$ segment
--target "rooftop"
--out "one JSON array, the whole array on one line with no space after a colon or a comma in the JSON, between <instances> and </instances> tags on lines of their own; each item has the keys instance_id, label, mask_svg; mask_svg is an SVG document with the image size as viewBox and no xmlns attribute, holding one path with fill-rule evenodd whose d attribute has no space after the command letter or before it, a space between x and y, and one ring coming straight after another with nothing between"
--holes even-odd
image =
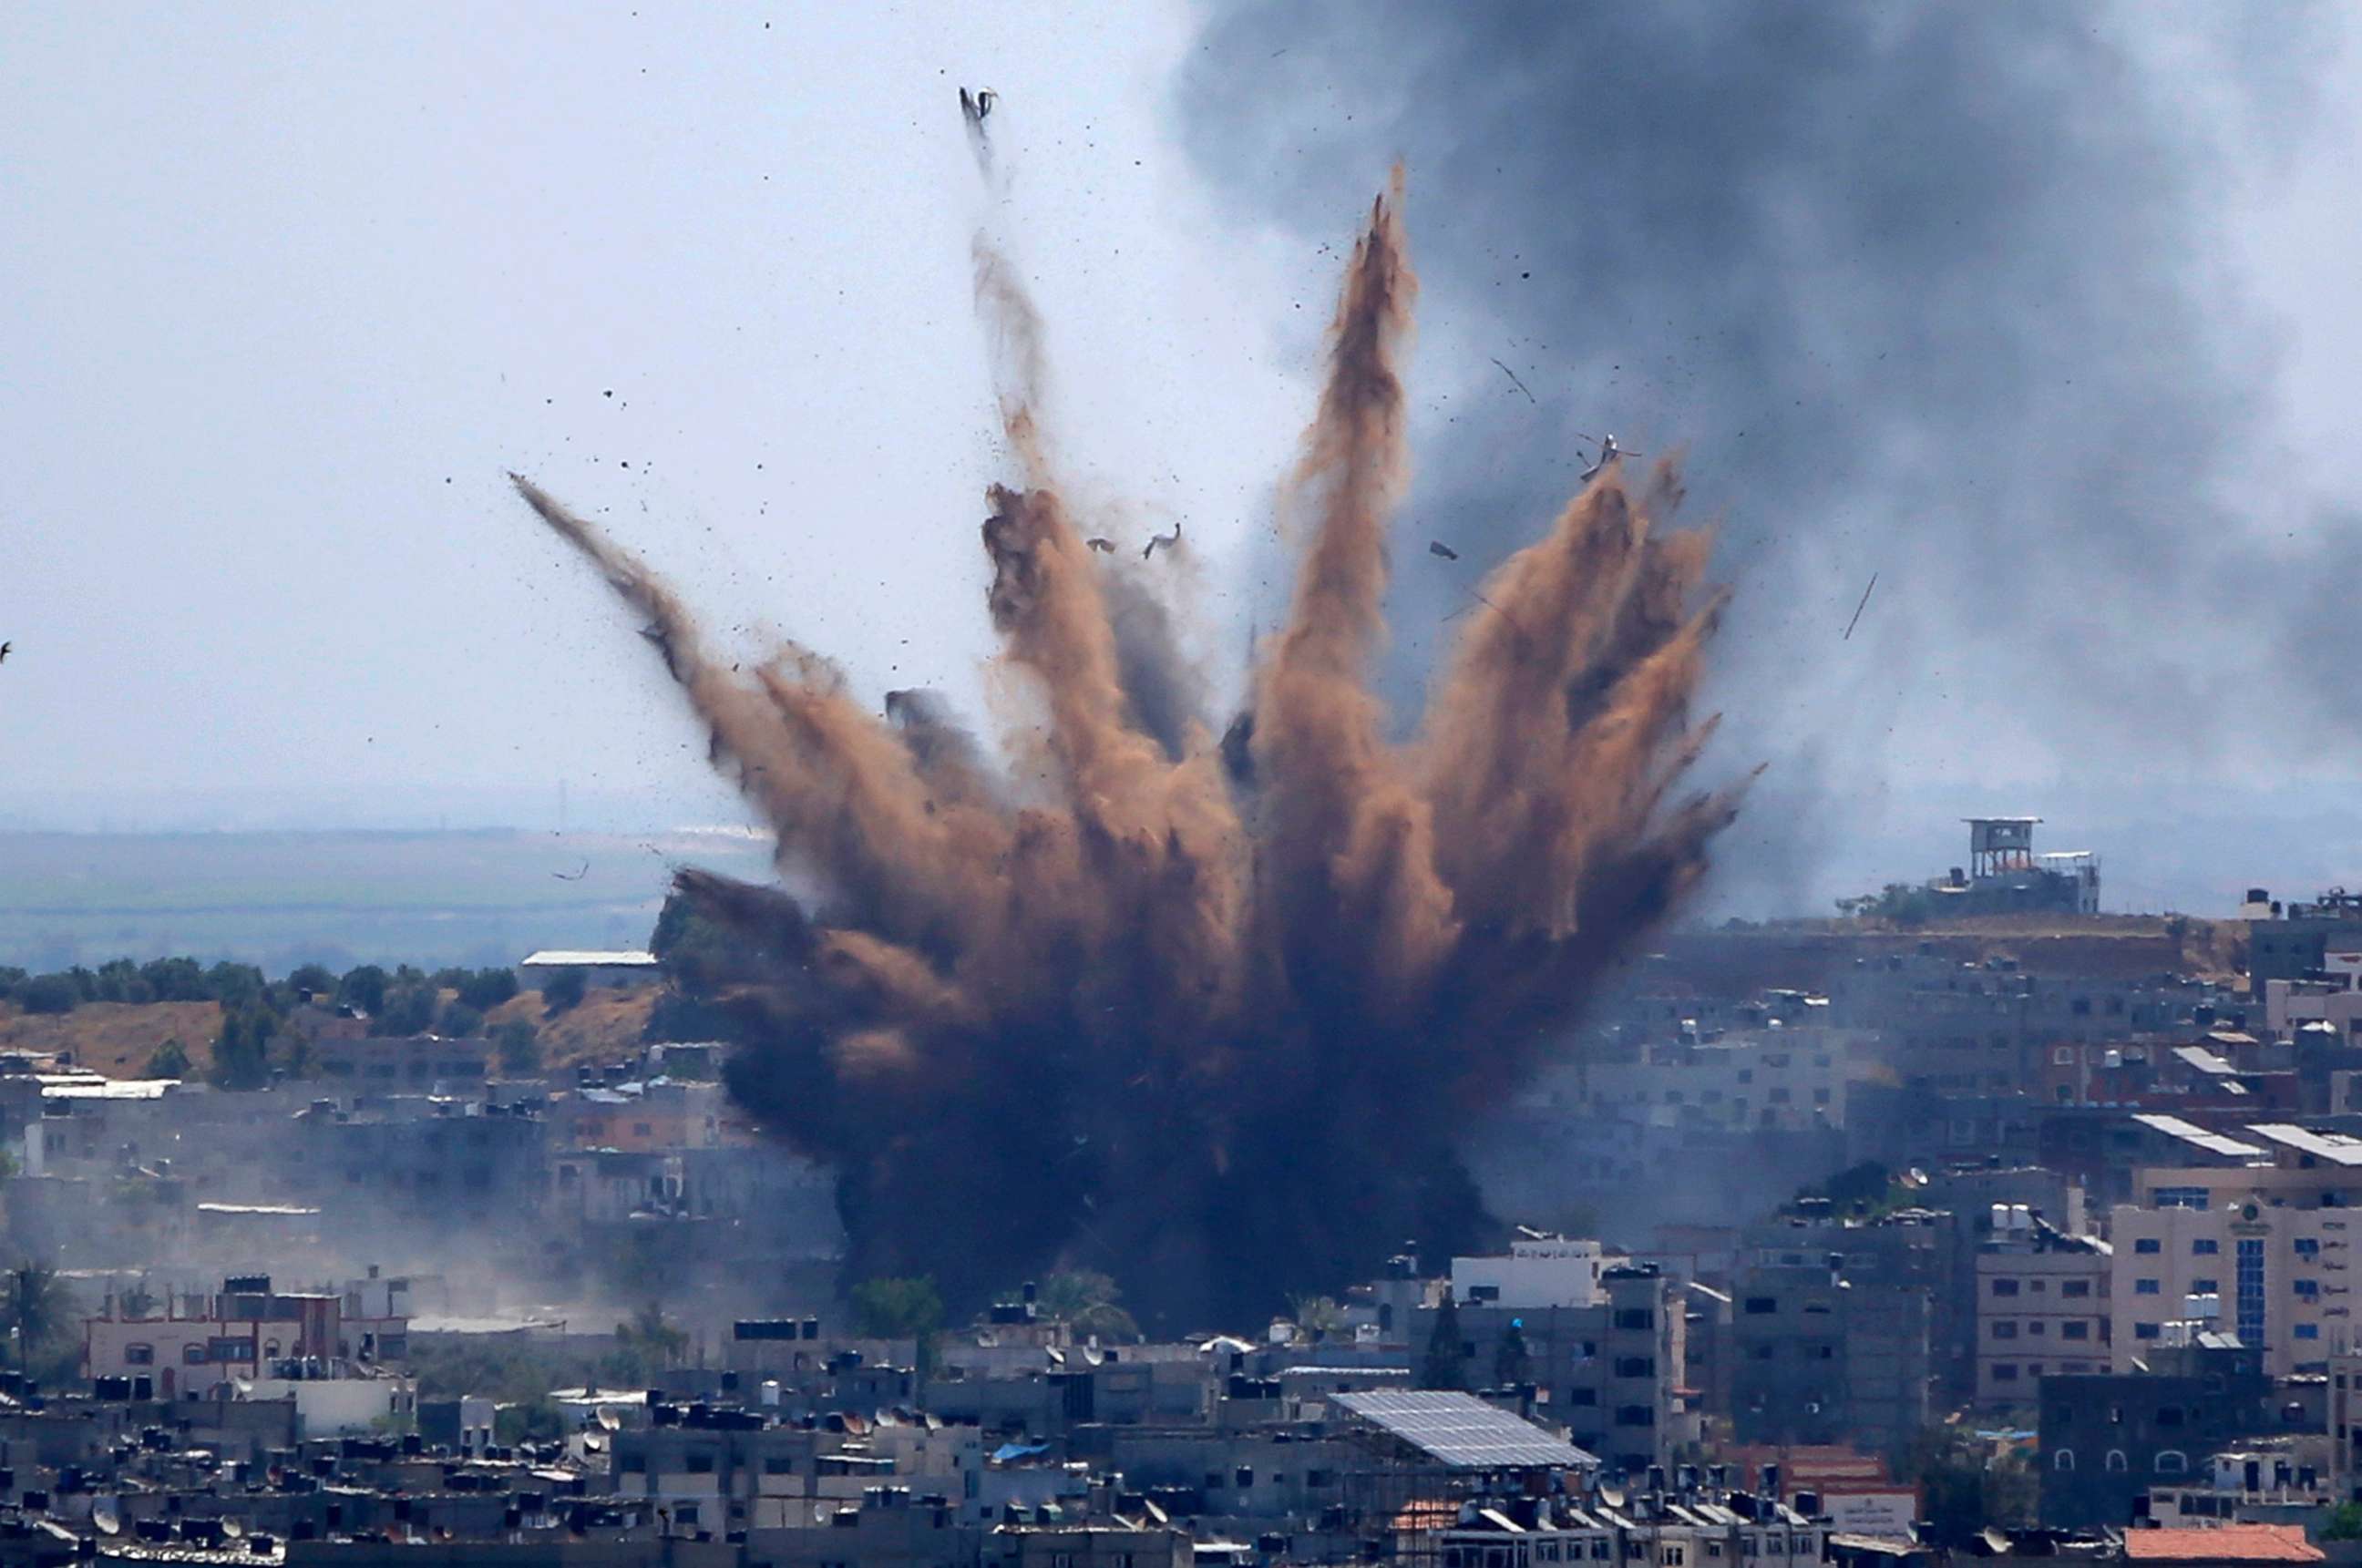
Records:
<instances>
[{"instance_id":1,"label":"rooftop","mask_svg":"<svg viewBox=\"0 0 2362 1568\"><path fill-rule=\"evenodd\" d=\"M565 967L582 966L612 966L656 967L658 961L652 953L642 950L539 950L525 956L522 961L524 966Z\"/></svg>"},{"instance_id":2,"label":"rooftop","mask_svg":"<svg viewBox=\"0 0 2362 1568\"><path fill-rule=\"evenodd\" d=\"M2247 1131L2304 1154L2343 1166L2362 1165L2362 1140L2345 1134L2314 1132L2293 1124L2267 1123L2251 1125Z\"/></svg>"},{"instance_id":3,"label":"rooftop","mask_svg":"<svg viewBox=\"0 0 2362 1568\"><path fill-rule=\"evenodd\" d=\"M1374 1391L1339 1394L1333 1402L1448 1468L1473 1470L1505 1468L1594 1468L1600 1462L1594 1456L1532 1423L1465 1393L1447 1391Z\"/></svg>"},{"instance_id":4,"label":"rooftop","mask_svg":"<svg viewBox=\"0 0 2362 1568\"><path fill-rule=\"evenodd\" d=\"M2325 1561L2325 1552L2309 1543L2301 1525L2235 1524L2211 1529L2144 1529L2126 1531L2124 1543L2125 1558L2136 1562L2236 1562L2311 1563Z\"/></svg>"},{"instance_id":5,"label":"rooftop","mask_svg":"<svg viewBox=\"0 0 2362 1568\"><path fill-rule=\"evenodd\" d=\"M2162 1113L2136 1113L2131 1120L2152 1130L2222 1157L2243 1160L2263 1159L2269 1152L2260 1145L2246 1143L2203 1128L2180 1118ZM2263 1132L2264 1128L2252 1128L2254 1132Z\"/></svg>"}]
</instances>

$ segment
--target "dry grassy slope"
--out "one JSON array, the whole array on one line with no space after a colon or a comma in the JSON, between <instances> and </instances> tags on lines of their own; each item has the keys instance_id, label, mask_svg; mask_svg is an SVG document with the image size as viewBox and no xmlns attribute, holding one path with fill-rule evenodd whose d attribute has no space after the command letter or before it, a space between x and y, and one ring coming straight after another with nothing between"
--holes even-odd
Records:
<instances>
[{"instance_id":1,"label":"dry grassy slope","mask_svg":"<svg viewBox=\"0 0 2362 1568\"><path fill-rule=\"evenodd\" d=\"M513 1018L524 1018L538 1029L546 1067L557 1068L617 1060L635 1053L658 993L653 987L627 990L592 989L579 1005L554 1018L547 1017L539 992L525 992L488 1014L488 1025Z\"/></svg>"},{"instance_id":2,"label":"dry grassy slope","mask_svg":"<svg viewBox=\"0 0 2362 1568\"><path fill-rule=\"evenodd\" d=\"M168 1040L178 1039L186 1050L195 1071L202 1073L209 1064L211 1044L220 1028L220 1008L214 1002L88 1003L65 1015L26 1015L9 1004L0 1004L0 1051L73 1052L77 1064L116 1078L141 1076L153 1051Z\"/></svg>"},{"instance_id":3,"label":"dry grassy slope","mask_svg":"<svg viewBox=\"0 0 2362 1568\"><path fill-rule=\"evenodd\" d=\"M77 1064L113 1078L141 1077L152 1052L167 1040L179 1039L190 1056L193 1076L203 1077L210 1067L212 1043L220 1030L221 1012L212 1001L143 1004L88 1003L65 1015L25 1015L10 1004L0 1003L0 1051L72 1052ZM594 989L579 1006L555 1018L546 1018L539 993L525 992L488 1015L492 1022L522 1016L539 1029L546 1063L554 1069L621 1059L635 1053L657 993L652 988L624 992Z\"/></svg>"}]
</instances>

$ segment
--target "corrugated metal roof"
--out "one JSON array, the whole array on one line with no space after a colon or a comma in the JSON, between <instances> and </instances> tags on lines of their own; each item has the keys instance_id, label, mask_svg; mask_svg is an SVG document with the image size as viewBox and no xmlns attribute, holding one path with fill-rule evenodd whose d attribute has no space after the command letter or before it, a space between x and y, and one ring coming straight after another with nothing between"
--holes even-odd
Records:
<instances>
[{"instance_id":1,"label":"corrugated metal roof","mask_svg":"<svg viewBox=\"0 0 2362 1568\"><path fill-rule=\"evenodd\" d=\"M522 960L522 965L557 966L613 966L654 967L658 962L652 953L640 950L541 950L531 954Z\"/></svg>"},{"instance_id":2,"label":"corrugated metal roof","mask_svg":"<svg viewBox=\"0 0 2362 1568\"><path fill-rule=\"evenodd\" d=\"M2344 1166L2362 1165L2362 1141L2344 1134L2318 1132L2294 1124L2250 1124L2248 1132L2304 1154Z\"/></svg>"},{"instance_id":3,"label":"corrugated metal roof","mask_svg":"<svg viewBox=\"0 0 2362 1568\"><path fill-rule=\"evenodd\" d=\"M2268 1154L2267 1149L2198 1126L2179 1117L2159 1113L2135 1113L2132 1120L2158 1132L2169 1136L2222 1157L2236 1159L2261 1159Z\"/></svg>"},{"instance_id":4,"label":"corrugated metal roof","mask_svg":"<svg viewBox=\"0 0 2362 1568\"><path fill-rule=\"evenodd\" d=\"M1596 1467L1597 1458L1531 1423L1465 1393L1444 1391L1342 1393L1333 1402L1451 1469L1485 1469L1513 1467Z\"/></svg>"}]
</instances>

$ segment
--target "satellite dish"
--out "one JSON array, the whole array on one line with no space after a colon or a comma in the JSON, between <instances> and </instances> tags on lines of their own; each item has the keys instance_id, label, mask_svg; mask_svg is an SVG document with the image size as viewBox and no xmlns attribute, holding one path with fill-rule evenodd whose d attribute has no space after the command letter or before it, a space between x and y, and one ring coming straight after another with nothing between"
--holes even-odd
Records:
<instances>
[{"instance_id":1,"label":"satellite dish","mask_svg":"<svg viewBox=\"0 0 2362 1568\"><path fill-rule=\"evenodd\" d=\"M219 1521L225 1535L231 1540L242 1539L246 1533L246 1527L242 1521L235 1517L224 1516Z\"/></svg>"},{"instance_id":2,"label":"satellite dish","mask_svg":"<svg viewBox=\"0 0 2362 1568\"><path fill-rule=\"evenodd\" d=\"M1601 1501L1608 1507L1621 1509L1627 1505L1627 1496L1623 1487L1615 1485L1603 1483L1598 1489Z\"/></svg>"},{"instance_id":3,"label":"satellite dish","mask_svg":"<svg viewBox=\"0 0 2362 1568\"><path fill-rule=\"evenodd\" d=\"M619 1430L621 1425L620 1417L612 1409L603 1407L595 1411L595 1419L599 1426L610 1432Z\"/></svg>"},{"instance_id":4,"label":"satellite dish","mask_svg":"<svg viewBox=\"0 0 2362 1568\"><path fill-rule=\"evenodd\" d=\"M605 1452L608 1447L608 1439L603 1435L596 1432L584 1434L583 1444L585 1452L590 1453L598 1453Z\"/></svg>"},{"instance_id":5,"label":"satellite dish","mask_svg":"<svg viewBox=\"0 0 2362 1568\"><path fill-rule=\"evenodd\" d=\"M100 1534L110 1538L118 1535L123 1528L116 1500L111 1496L103 1496L94 1500L92 1507L92 1521Z\"/></svg>"}]
</instances>

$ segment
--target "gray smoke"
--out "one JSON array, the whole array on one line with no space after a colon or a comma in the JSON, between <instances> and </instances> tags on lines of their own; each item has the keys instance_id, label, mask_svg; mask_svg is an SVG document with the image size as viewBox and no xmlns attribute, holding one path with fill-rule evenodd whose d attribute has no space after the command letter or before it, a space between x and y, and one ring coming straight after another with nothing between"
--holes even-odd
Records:
<instances>
[{"instance_id":1,"label":"gray smoke","mask_svg":"<svg viewBox=\"0 0 2362 1568\"><path fill-rule=\"evenodd\" d=\"M1776 764L1763 787L1806 808L1798 819L1761 794L1755 820L1815 822L1816 795L1873 791L1890 725L1926 738L1953 723L1962 754L2004 751L2020 769L2100 751L2125 776L2224 742L2208 712L2278 733L2356 706L2334 663L2295 650L2350 613L2307 584L2351 556L2356 528L2244 483L2239 468L2269 449L2257 320L2223 281L2224 182L2285 150L2305 125L2310 62L2326 53L2317 15L2294 9L1690 3L1240 3L1215 6L1181 88L1179 115L1200 168L1258 218L1313 226L1389 158L1408 163L1429 295L1427 362L1462 379L1462 393L1432 409L1403 558L1441 536L1468 558L1464 569L1421 558L1406 571L1398 625L1438 619L1563 492L1585 431L1647 450L1688 442L1691 493L1727 519L1717 575L1741 585L1721 679L1727 750ZM2015 683L2024 719L1991 734L1980 706ZM1840 634L1873 571L1879 585L1850 642ZM2286 701L2249 696L2258 679L2287 683ZM1537 446L1565 453L1556 469L1529 460Z\"/></svg>"}]
</instances>

